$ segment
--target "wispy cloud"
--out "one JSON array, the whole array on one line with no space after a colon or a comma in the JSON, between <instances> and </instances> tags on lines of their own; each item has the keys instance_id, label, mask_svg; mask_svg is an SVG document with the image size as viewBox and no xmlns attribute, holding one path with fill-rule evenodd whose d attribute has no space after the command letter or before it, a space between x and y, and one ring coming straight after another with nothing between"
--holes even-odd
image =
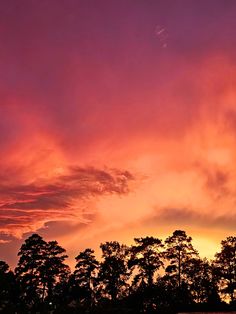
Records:
<instances>
[{"instance_id":1,"label":"wispy cloud","mask_svg":"<svg viewBox=\"0 0 236 314\"><path fill-rule=\"evenodd\" d=\"M165 223L165 225L173 225L192 226L196 226L196 227L212 229L217 228L226 229L230 231L235 231L236 229L235 223L236 215L235 213L224 213L218 214L213 211L203 212L187 208L176 208L171 208L157 209L156 212L149 216L144 222L144 224L151 225L159 224L161 223Z\"/></svg>"},{"instance_id":2,"label":"wispy cloud","mask_svg":"<svg viewBox=\"0 0 236 314\"><path fill-rule=\"evenodd\" d=\"M129 182L134 179L133 175L129 172L116 169L99 169L91 167L84 168L78 167L70 167L64 174L59 175L53 179L50 183L44 180L38 181L23 185L5 184L0 184L0 231L3 233L19 236L26 232L40 228L46 223L50 221L65 220L75 220L82 222L88 222L86 214L84 210L84 204L92 198L106 195L115 194L121 195L129 192Z\"/></svg>"}]
</instances>

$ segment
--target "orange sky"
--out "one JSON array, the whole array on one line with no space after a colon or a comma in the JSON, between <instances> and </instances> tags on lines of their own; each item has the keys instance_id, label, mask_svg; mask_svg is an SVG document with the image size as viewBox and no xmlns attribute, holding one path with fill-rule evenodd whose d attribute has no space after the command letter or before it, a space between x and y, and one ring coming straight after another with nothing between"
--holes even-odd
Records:
<instances>
[{"instance_id":1,"label":"orange sky","mask_svg":"<svg viewBox=\"0 0 236 314\"><path fill-rule=\"evenodd\" d=\"M55 239L66 248L72 261L79 251L89 246L96 249L102 241L117 240L130 244L134 237L153 235L164 239L176 229L185 229L194 239L194 243L202 256L212 257L219 248L220 241L235 232L236 127L235 20L236 5L234 1L189 0L164 1L72 1L41 1L33 5L30 0L20 3L13 0L1 5L0 39L2 49L0 53L1 78L0 131L0 233L0 257L14 266L16 253L24 238L36 230L47 239Z\"/></svg>"}]
</instances>

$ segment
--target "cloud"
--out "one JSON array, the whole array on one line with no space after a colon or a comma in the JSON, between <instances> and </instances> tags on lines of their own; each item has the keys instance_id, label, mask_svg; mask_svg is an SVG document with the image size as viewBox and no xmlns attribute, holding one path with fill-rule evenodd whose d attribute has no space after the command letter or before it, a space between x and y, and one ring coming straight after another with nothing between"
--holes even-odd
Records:
<instances>
[{"instance_id":1,"label":"cloud","mask_svg":"<svg viewBox=\"0 0 236 314\"><path fill-rule=\"evenodd\" d=\"M191 226L197 226L198 228L217 229L217 228L224 229L234 232L236 228L235 224L236 214L231 212L226 213L216 214L213 210L205 212L206 213L186 208L176 208L172 208L156 209L156 213L148 217L144 222L144 224L151 225L159 224L164 223L171 226L173 225L177 226L181 225L182 227Z\"/></svg>"},{"instance_id":2,"label":"cloud","mask_svg":"<svg viewBox=\"0 0 236 314\"><path fill-rule=\"evenodd\" d=\"M0 80L0 231L4 233L0 239L8 241L7 234L21 237L22 233L44 228L44 234L61 240L60 233L64 234L64 244L77 248L79 236L82 246L86 246L88 237L94 233L93 241L112 237L116 225L123 226L133 223L136 235L146 217L151 217L149 223L156 223L156 219L168 223L186 223L189 227L204 224L204 219L211 221L211 226L221 225L224 230L232 225L227 217L234 218L236 169L235 140L235 83L235 34L234 3L228 4L219 1L212 7L211 0L203 6L200 2L186 1L182 7L172 1L141 2L131 1L97 1L92 7L88 1L44 1L19 3L13 0L9 3L0 3L0 65L2 74ZM148 178L134 195L126 195L132 187L132 174L110 168L127 169L132 173L139 173ZM168 47L162 49L153 31L156 25L163 25L168 31ZM157 204L162 216L152 215L153 204ZM109 229L109 233L102 239L102 229ZM214 219L206 213L214 209ZM163 214L161 208L170 208ZM70 165L82 165L81 169ZM143 233L150 232L148 226Z\"/></svg>"},{"instance_id":3,"label":"cloud","mask_svg":"<svg viewBox=\"0 0 236 314\"><path fill-rule=\"evenodd\" d=\"M15 185L13 184L0 184L0 231L4 234L20 236L24 233L43 227L47 222L54 221L73 220L82 223L88 223L93 215L93 209L86 208L86 203L96 197L114 194L119 195L127 194L129 191L129 184L134 178L130 172L116 169L99 169L92 167L82 168L73 166L68 169L64 173L57 176L49 182L45 180L36 180L28 184Z\"/></svg>"},{"instance_id":4,"label":"cloud","mask_svg":"<svg viewBox=\"0 0 236 314\"><path fill-rule=\"evenodd\" d=\"M204 163L200 164L197 165L197 170L201 173L204 185L205 188L207 192L212 198L216 200L225 199L228 197L235 197L235 193L234 189L231 188L232 177L232 173L230 174L227 168L228 167L220 167L214 164L208 164L206 161L204 165Z\"/></svg>"},{"instance_id":5,"label":"cloud","mask_svg":"<svg viewBox=\"0 0 236 314\"><path fill-rule=\"evenodd\" d=\"M0 244L6 244L10 242L10 240L8 240L0 239Z\"/></svg>"},{"instance_id":6,"label":"cloud","mask_svg":"<svg viewBox=\"0 0 236 314\"><path fill-rule=\"evenodd\" d=\"M236 135L236 110L232 109L228 109L230 110L226 110L225 115L224 113L225 128L226 131L230 131L233 132L234 136ZM236 103L233 104L236 105Z\"/></svg>"}]
</instances>

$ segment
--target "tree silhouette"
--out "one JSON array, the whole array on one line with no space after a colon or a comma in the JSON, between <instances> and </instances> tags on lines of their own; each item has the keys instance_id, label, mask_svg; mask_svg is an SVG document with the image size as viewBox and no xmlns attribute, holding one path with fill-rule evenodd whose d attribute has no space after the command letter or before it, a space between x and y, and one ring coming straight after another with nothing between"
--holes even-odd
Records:
<instances>
[{"instance_id":1,"label":"tree silhouette","mask_svg":"<svg viewBox=\"0 0 236 314\"><path fill-rule=\"evenodd\" d=\"M9 270L9 267L7 263L3 261L0 261L0 312L5 312L6 314L9 310L9 314L11 312L15 312L15 307L18 301L18 297L19 291L18 287L16 283L15 276L13 272Z\"/></svg>"},{"instance_id":2,"label":"tree silhouette","mask_svg":"<svg viewBox=\"0 0 236 314\"><path fill-rule=\"evenodd\" d=\"M169 264L166 268L166 273L170 276L172 280L177 283L180 289L182 282L185 276L185 265L187 265L190 259L194 257L198 257L198 253L193 247L192 242L192 238L188 236L185 231L180 230L176 230L172 235L165 240L166 248L165 254L166 258L169 262Z\"/></svg>"},{"instance_id":3,"label":"tree silhouette","mask_svg":"<svg viewBox=\"0 0 236 314\"><path fill-rule=\"evenodd\" d=\"M236 237L229 237L222 242L221 251L215 255L215 259L212 263L205 259L201 259L192 244L192 239L183 230L177 230L166 239L164 248L161 240L153 237L135 238L135 244L128 247L116 241L101 243L102 261L98 262L92 249L86 249L77 255L75 270L72 275L69 268L65 263L66 256L65 251L56 241L45 241L39 234L33 234L24 241L18 254L19 259L15 272L10 271L8 266L4 261L0 261L0 313L41 313L89 313L93 314L124 313L134 314L143 313L155 313L168 314L178 312L221 310L236 310L235 296L236 284ZM231 301L230 305L222 302L223 299ZM160 270L165 266L165 274Z\"/></svg>"},{"instance_id":4,"label":"tree silhouette","mask_svg":"<svg viewBox=\"0 0 236 314\"><path fill-rule=\"evenodd\" d=\"M84 251L79 254L76 258L76 263L75 270L73 274L73 286L74 294L77 294L76 298L79 298L80 304L84 307L92 307L95 303L95 295L96 289L98 282L97 277L98 273L99 263L96 259L93 250L89 249L85 249Z\"/></svg>"},{"instance_id":5,"label":"tree silhouette","mask_svg":"<svg viewBox=\"0 0 236 314\"><path fill-rule=\"evenodd\" d=\"M201 303L206 303L215 304L219 303L218 288L215 279L213 265L206 260L208 259L191 258L185 266L185 272L188 285L194 302Z\"/></svg>"},{"instance_id":6,"label":"tree silhouette","mask_svg":"<svg viewBox=\"0 0 236 314\"><path fill-rule=\"evenodd\" d=\"M154 275L157 270L161 267L163 267L162 255L161 250L163 247L162 241L160 239L152 237L146 237L144 238L134 238L136 245L132 246L131 251L130 249L131 255L129 262L129 267L135 267L138 269L138 273L134 279L135 286L139 282L145 283L147 286L151 287L153 284Z\"/></svg>"},{"instance_id":7,"label":"tree silhouette","mask_svg":"<svg viewBox=\"0 0 236 314\"><path fill-rule=\"evenodd\" d=\"M57 241L49 241L45 246L43 257L43 262L39 268L40 273L41 281L43 285L42 294L42 300L43 302L46 294L48 300L46 301L51 302L53 297L53 290L55 287L57 282L61 280L65 280L69 275L70 271L69 266L63 263L67 257L65 254L65 249L58 245Z\"/></svg>"},{"instance_id":8,"label":"tree silhouette","mask_svg":"<svg viewBox=\"0 0 236 314\"><path fill-rule=\"evenodd\" d=\"M46 242L37 234L33 234L27 239L26 239L24 244L22 245L18 254L20 257L18 264L15 270L18 282L20 283L22 293L21 294L22 299L24 300L29 307L33 307L36 304L40 303L40 300L43 294L41 272L40 270L44 262L45 258L45 250Z\"/></svg>"},{"instance_id":9,"label":"tree silhouette","mask_svg":"<svg viewBox=\"0 0 236 314\"><path fill-rule=\"evenodd\" d=\"M22 297L30 308L37 308L37 306L45 301L45 295L47 298L47 304L51 303L53 296L53 290L55 287L57 282L63 279L69 272L69 267L63 263L67 256L64 249L58 245L57 241L50 241L48 242L44 241L42 237L37 234L33 234L28 238L22 246L18 254L20 257L18 264L15 270L17 278L20 284L22 293Z\"/></svg>"},{"instance_id":10,"label":"tree silhouette","mask_svg":"<svg viewBox=\"0 0 236 314\"><path fill-rule=\"evenodd\" d=\"M104 243L100 246L102 250L102 256L103 260L100 265L99 278L101 285L101 289L104 296L108 296L113 301L120 297L126 293L127 285L128 287L127 281L129 277L129 273L127 263L127 247L123 245L116 241L112 241Z\"/></svg>"},{"instance_id":11,"label":"tree silhouette","mask_svg":"<svg viewBox=\"0 0 236 314\"><path fill-rule=\"evenodd\" d=\"M234 237L230 236L221 242L221 251L215 255L215 261L214 261L219 281L221 292L229 296L231 301L231 302L235 301L236 279L236 237Z\"/></svg>"}]
</instances>

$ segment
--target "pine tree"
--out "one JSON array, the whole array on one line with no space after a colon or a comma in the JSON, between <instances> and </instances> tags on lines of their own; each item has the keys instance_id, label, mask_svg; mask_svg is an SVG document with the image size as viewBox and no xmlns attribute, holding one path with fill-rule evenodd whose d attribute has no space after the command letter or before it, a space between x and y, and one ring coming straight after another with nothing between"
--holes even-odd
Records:
<instances>
[{"instance_id":1,"label":"pine tree","mask_svg":"<svg viewBox=\"0 0 236 314\"><path fill-rule=\"evenodd\" d=\"M77 295L76 297L79 301L80 305L84 306L91 307L95 304L95 299L96 289L98 281L97 278L99 266L99 262L95 259L94 251L90 249L87 249L82 252L76 257L76 263L75 270L73 276L73 289Z\"/></svg>"},{"instance_id":2,"label":"pine tree","mask_svg":"<svg viewBox=\"0 0 236 314\"><path fill-rule=\"evenodd\" d=\"M42 267L45 260L45 254L46 242L37 234L33 234L27 239L26 239L24 244L22 245L18 254L20 257L18 264L15 270L16 276L21 288L22 293L21 297L28 306L32 307L36 304L40 303L40 300L42 296L42 281L40 268Z\"/></svg>"},{"instance_id":3,"label":"pine tree","mask_svg":"<svg viewBox=\"0 0 236 314\"><path fill-rule=\"evenodd\" d=\"M231 302L235 301L236 297L235 295L236 285L236 237L230 236L221 242L221 251L215 255L215 260L214 262L216 269L220 285L221 292L226 295L230 297Z\"/></svg>"},{"instance_id":4,"label":"pine tree","mask_svg":"<svg viewBox=\"0 0 236 314\"><path fill-rule=\"evenodd\" d=\"M127 282L130 274L129 274L127 262L127 247L123 245L116 241L112 241L101 244L102 254L103 261L101 262L99 276L101 283L103 294L104 296L108 296L112 301L114 301L119 298L126 294L127 290L128 284Z\"/></svg>"},{"instance_id":5,"label":"pine tree","mask_svg":"<svg viewBox=\"0 0 236 314\"><path fill-rule=\"evenodd\" d=\"M29 308L36 308L41 304L45 303L45 298L48 304L52 301L54 289L56 285L61 279L69 274L69 267L64 262L67 256L64 249L58 245L57 241L50 241L48 242L44 241L42 237L37 234L33 234L28 238L22 246L18 254L20 257L18 264L15 270L16 276L21 288L21 297Z\"/></svg>"},{"instance_id":6,"label":"pine tree","mask_svg":"<svg viewBox=\"0 0 236 314\"><path fill-rule=\"evenodd\" d=\"M163 257L162 252L163 245L161 240L157 238L151 237L147 237L143 238L134 238L136 245L131 247L130 254L131 254L129 262L129 267L136 267L138 270L138 274L135 276L134 283L142 282L144 284L150 287L153 285L154 280L154 276L157 270L161 267L163 267L163 263L162 258Z\"/></svg>"}]
</instances>

